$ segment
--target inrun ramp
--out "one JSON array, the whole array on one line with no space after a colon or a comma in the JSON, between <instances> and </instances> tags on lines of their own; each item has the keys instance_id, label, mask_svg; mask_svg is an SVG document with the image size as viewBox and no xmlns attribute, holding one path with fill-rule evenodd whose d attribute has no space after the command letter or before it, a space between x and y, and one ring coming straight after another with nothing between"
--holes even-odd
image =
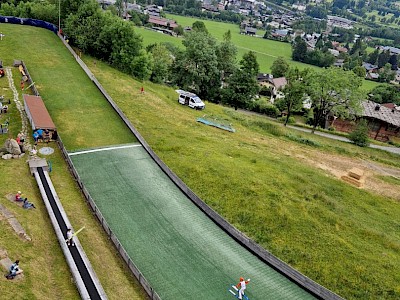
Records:
<instances>
[{"instance_id":1,"label":"inrun ramp","mask_svg":"<svg viewBox=\"0 0 400 300\"><path fill-rule=\"evenodd\" d=\"M168 177L158 166L139 143L126 147L99 149L73 153L69 154L80 177L108 224L140 271L162 299L236 299L227 291L231 284L236 284L240 276L251 279L246 293L251 300L263 299L315 299L312 295L266 264L243 247L233 239L205 215Z\"/></svg>"},{"instance_id":2,"label":"inrun ramp","mask_svg":"<svg viewBox=\"0 0 400 300\"><path fill-rule=\"evenodd\" d=\"M40 190L58 239L67 261L82 299L102 300L106 300L107 297L85 253L79 242L77 237L74 238L75 242L75 246L71 247L67 247L65 243L67 227L71 227L68 219L59 201L57 201L58 197L53 186L50 178L46 170L41 167L35 167L35 162L31 160L29 163L33 174L34 175Z\"/></svg>"}]
</instances>

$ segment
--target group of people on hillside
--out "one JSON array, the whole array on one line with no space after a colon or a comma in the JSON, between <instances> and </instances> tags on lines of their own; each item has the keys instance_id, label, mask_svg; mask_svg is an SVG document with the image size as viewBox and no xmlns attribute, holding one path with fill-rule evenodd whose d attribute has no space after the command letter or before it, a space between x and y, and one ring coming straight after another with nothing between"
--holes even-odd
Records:
<instances>
[{"instance_id":1,"label":"group of people on hillside","mask_svg":"<svg viewBox=\"0 0 400 300\"><path fill-rule=\"evenodd\" d=\"M37 142L40 140L47 143L51 140L56 140L57 138L57 133L54 129L51 133L49 129L38 129L33 132L33 134L34 144L37 145Z\"/></svg>"},{"instance_id":2,"label":"group of people on hillside","mask_svg":"<svg viewBox=\"0 0 400 300\"><path fill-rule=\"evenodd\" d=\"M25 135L22 131L20 132L19 132L16 138L16 142L17 142L20 148L21 153L24 153L25 152L24 145L25 139Z\"/></svg>"},{"instance_id":3,"label":"group of people on hillside","mask_svg":"<svg viewBox=\"0 0 400 300\"><path fill-rule=\"evenodd\" d=\"M24 203L22 204L23 208L28 209L32 208L36 208L34 204L28 201L28 198L24 197L23 196L21 191L18 191L15 197L15 201Z\"/></svg>"}]
</instances>

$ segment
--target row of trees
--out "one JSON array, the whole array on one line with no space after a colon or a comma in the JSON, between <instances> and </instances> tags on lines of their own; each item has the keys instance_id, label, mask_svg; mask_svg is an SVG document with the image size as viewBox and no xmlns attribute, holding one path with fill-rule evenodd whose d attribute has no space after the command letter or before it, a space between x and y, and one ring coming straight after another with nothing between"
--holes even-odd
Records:
<instances>
[{"instance_id":1,"label":"row of trees","mask_svg":"<svg viewBox=\"0 0 400 300\"><path fill-rule=\"evenodd\" d=\"M294 41L292 45L292 60L303 62L309 64L316 65L320 67L328 67L332 65L335 61L335 57L328 51L329 47L318 49L312 50L308 50L306 42L299 36L297 36Z\"/></svg>"}]
</instances>

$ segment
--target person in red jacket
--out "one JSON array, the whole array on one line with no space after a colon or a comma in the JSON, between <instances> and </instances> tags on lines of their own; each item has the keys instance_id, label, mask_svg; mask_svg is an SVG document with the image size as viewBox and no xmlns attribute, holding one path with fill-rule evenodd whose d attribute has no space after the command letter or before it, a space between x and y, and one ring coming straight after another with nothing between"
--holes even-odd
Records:
<instances>
[{"instance_id":1,"label":"person in red jacket","mask_svg":"<svg viewBox=\"0 0 400 300\"><path fill-rule=\"evenodd\" d=\"M243 277L242 278L241 276L239 281L240 281L236 286L239 290L238 295L238 299L242 299L242 298L244 294L245 288L246 290L246 286L250 281L250 280L249 278L246 282Z\"/></svg>"}]
</instances>

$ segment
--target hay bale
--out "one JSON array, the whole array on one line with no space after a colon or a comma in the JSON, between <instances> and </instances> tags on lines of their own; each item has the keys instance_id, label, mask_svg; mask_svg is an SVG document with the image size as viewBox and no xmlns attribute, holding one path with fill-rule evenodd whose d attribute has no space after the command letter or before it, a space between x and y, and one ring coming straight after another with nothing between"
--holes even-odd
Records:
<instances>
[{"instance_id":1,"label":"hay bale","mask_svg":"<svg viewBox=\"0 0 400 300\"><path fill-rule=\"evenodd\" d=\"M352 168L352 169L348 171L348 174L349 176L358 180L362 180L361 179L364 175L364 171L360 169L356 168Z\"/></svg>"},{"instance_id":2,"label":"hay bale","mask_svg":"<svg viewBox=\"0 0 400 300\"><path fill-rule=\"evenodd\" d=\"M362 187L363 185L363 181L355 179L355 178L345 175L341 177L341 179L357 187Z\"/></svg>"}]
</instances>

